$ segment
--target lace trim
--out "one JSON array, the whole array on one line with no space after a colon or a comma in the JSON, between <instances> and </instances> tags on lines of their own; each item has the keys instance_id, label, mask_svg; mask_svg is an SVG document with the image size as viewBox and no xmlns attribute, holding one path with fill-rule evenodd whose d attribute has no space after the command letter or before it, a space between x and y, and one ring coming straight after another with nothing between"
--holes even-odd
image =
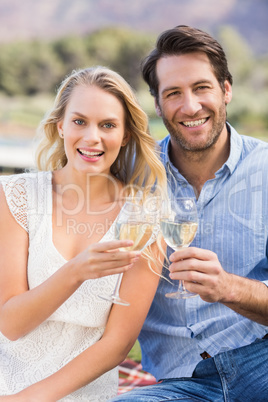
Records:
<instances>
[{"instance_id":1,"label":"lace trim","mask_svg":"<svg viewBox=\"0 0 268 402\"><path fill-rule=\"evenodd\" d=\"M27 206L26 182L26 178L20 177L12 180L6 181L8 182L3 182L3 185L6 197L7 202L10 210L12 214L18 223L28 232Z\"/></svg>"}]
</instances>

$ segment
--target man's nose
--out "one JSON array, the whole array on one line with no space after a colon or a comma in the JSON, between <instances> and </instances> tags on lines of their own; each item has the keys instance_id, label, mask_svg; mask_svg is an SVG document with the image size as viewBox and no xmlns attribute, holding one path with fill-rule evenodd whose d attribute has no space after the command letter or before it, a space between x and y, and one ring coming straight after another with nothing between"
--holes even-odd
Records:
<instances>
[{"instance_id":1,"label":"man's nose","mask_svg":"<svg viewBox=\"0 0 268 402\"><path fill-rule=\"evenodd\" d=\"M191 92L191 93L184 94L182 101L182 104L180 110L183 114L191 116L194 116L197 112L201 110L202 108L200 101L200 100L196 95Z\"/></svg>"}]
</instances>

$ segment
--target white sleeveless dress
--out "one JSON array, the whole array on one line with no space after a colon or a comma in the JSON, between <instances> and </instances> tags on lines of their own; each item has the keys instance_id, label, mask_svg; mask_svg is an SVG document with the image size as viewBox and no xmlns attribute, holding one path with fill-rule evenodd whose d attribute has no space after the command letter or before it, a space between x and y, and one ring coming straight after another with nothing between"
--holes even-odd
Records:
<instances>
[{"instance_id":1,"label":"white sleeveless dress","mask_svg":"<svg viewBox=\"0 0 268 402\"><path fill-rule=\"evenodd\" d=\"M100 299L97 295L104 294L111 294L115 285L117 274L99 279L88 280L81 285L69 299L44 322L29 334L14 342L10 341L0 333L0 395L13 394L59 370L76 356L100 339L103 334L112 303ZM27 270L29 289L33 289L48 278L63 265L66 261L53 245L52 236L52 172L39 172L0 177L0 181L3 186L9 208L15 219L29 233L29 253ZM101 402L108 400L117 394L118 380L118 370L116 367L88 385L65 397L61 401L72 401ZM113 239L114 223L110 228L101 241Z\"/></svg>"}]
</instances>

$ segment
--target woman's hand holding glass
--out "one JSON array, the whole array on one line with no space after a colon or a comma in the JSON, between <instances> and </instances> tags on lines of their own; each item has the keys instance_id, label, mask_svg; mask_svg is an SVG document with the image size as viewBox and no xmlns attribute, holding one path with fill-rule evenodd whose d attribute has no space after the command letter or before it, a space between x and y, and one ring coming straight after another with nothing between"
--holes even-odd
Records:
<instances>
[{"instance_id":1,"label":"woman's hand holding glass","mask_svg":"<svg viewBox=\"0 0 268 402\"><path fill-rule=\"evenodd\" d=\"M74 264L80 283L86 280L99 278L110 275L117 274L124 272L131 267L138 257L137 252L132 251L133 241L127 239L125 240L113 240L104 242L94 243L87 247L84 251L80 253L70 262ZM123 253L120 251L123 247L128 252Z\"/></svg>"},{"instance_id":2,"label":"woman's hand holding glass","mask_svg":"<svg viewBox=\"0 0 268 402\"><path fill-rule=\"evenodd\" d=\"M157 212L156 205L153 197L149 198L142 203L140 197L134 198L133 197L124 204L116 221L115 232L115 238L120 240L127 239L132 240L133 245L126 247L121 247L121 251L125 250L141 251L145 249L149 243L154 231ZM130 304L126 301L121 299L119 295L119 291L121 283L123 277L123 273L121 273L118 278L113 294L105 296L101 295L101 298L112 302L116 304L127 306Z\"/></svg>"}]
</instances>

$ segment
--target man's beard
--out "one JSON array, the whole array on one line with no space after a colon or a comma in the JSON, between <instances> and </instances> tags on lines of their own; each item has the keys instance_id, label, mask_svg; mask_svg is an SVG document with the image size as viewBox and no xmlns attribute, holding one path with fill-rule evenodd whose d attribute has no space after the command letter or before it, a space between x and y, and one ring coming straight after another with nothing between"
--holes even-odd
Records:
<instances>
[{"instance_id":1,"label":"man's beard","mask_svg":"<svg viewBox=\"0 0 268 402\"><path fill-rule=\"evenodd\" d=\"M219 114L217 120L214 120L213 126L205 143L204 142L195 144L190 143L184 136L181 132L179 124L175 125L168 120L161 109L163 122L174 141L175 141L182 150L195 153L199 153L208 149L212 147L218 140L220 136L226 122L226 106L224 102L223 102L219 110Z\"/></svg>"}]
</instances>

